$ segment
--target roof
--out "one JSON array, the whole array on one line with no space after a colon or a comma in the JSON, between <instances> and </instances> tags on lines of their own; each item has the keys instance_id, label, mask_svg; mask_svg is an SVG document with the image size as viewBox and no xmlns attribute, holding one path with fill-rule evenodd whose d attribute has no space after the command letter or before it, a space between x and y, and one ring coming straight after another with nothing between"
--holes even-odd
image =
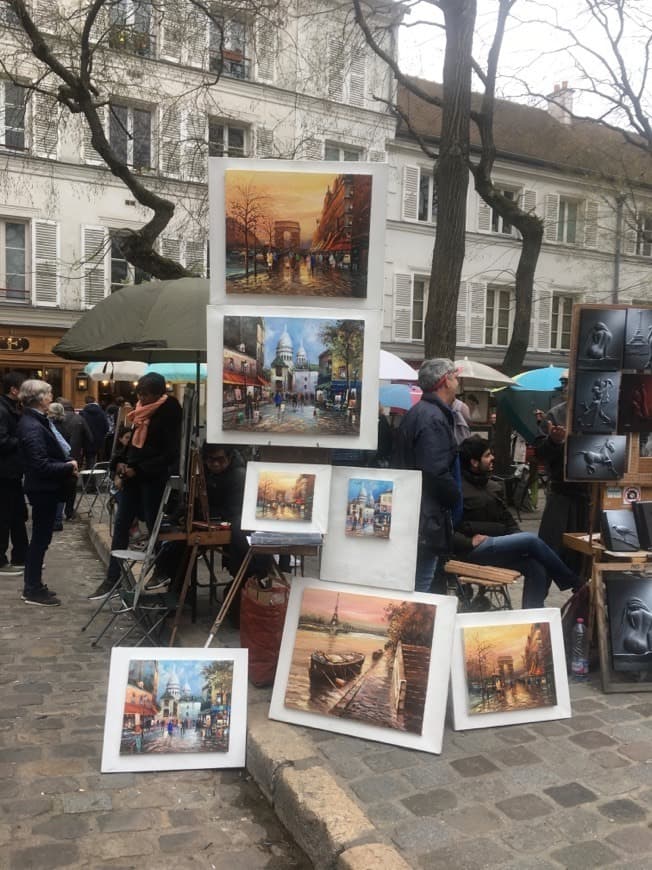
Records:
<instances>
[{"instance_id":1,"label":"roof","mask_svg":"<svg viewBox=\"0 0 652 870\"><path fill-rule=\"evenodd\" d=\"M595 120L572 120L569 125L555 120L548 111L505 100L495 100L494 136L498 157L559 169L566 172L614 177L626 175L630 182L652 186L652 159L650 154L626 142L621 134L604 126ZM436 142L439 138L441 123L441 109L415 96L403 85L398 86L398 104L401 111L409 118L412 128L429 140ZM442 84L412 77L412 80L422 90L435 96L442 96ZM413 138L406 123L399 118L397 133L398 137ZM480 140L477 128L471 124L471 145L479 148ZM479 108L482 95L473 93L472 106Z\"/></svg>"}]
</instances>

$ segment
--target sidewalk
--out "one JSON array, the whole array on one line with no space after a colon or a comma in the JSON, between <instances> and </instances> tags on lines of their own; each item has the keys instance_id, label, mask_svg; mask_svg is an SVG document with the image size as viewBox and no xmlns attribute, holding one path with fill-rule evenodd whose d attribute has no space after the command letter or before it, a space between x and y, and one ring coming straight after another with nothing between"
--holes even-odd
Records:
<instances>
[{"instance_id":1,"label":"sidewalk","mask_svg":"<svg viewBox=\"0 0 652 870\"><path fill-rule=\"evenodd\" d=\"M556 722L454 733L447 724L441 757L267 720L270 691L250 687L247 768L292 836L316 866L351 870L410 867L449 870L501 867L512 870L652 867L652 693L602 695L597 674L586 684L572 684L573 718ZM47 582L59 592L66 606L50 611L25 606L15 594L17 582L3 577L6 605L0 618L3 630L3 703L0 714L5 748L0 751L1 839L7 867L268 868L307 866L291 845L279 838L266 847L264 831L243 803L244 783L237 772L204 771L157 774L98 774L106 691L109 638L102 650L93 650L79 628L94 606L84 598L102 576L102 569L87 543L83 523L67 526L48 554ZM180 644L203 647L214 614L205 608L196 625L183 621ZM215 644L238 646L238 633L221 629ZM523 515L523 528L536 526L535 515ZM102 529L95 529L95 540L101 545Z\"/></svg>"}]
</instances>

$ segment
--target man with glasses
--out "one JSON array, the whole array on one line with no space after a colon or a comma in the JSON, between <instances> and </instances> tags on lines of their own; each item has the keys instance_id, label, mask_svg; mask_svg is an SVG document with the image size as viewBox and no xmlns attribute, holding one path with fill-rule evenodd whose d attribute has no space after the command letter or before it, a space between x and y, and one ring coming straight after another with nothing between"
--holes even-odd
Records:
<instances>
[{"instance_id":1,"label":"man with glasses","mask_svg":"<svg viewBox=\"0 0 652 870\"><path fill-rule=\"evenodd\" d=\"M454 418L451 408L459 388L458 373L452 361L445 358L424 360L419 370L418 382L423 392L422 398L404 417L398 432L394 461L394 466L422 470L422 489L415 583L415 591L430 592L439 556L451 553L453 526L461 516L462 505L460 472L454 430Z\"/></svg>"}]
</instances>

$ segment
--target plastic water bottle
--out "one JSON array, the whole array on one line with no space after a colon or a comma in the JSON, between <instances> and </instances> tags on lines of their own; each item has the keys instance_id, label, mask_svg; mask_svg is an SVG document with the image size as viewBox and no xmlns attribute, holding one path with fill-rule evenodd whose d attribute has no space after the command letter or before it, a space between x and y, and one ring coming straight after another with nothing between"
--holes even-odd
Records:
<instances>
[{"instance_id":1,"label":"plastic water bottle","mask_svg":"<svg viewBox=\"0 0 652 870\"><path fill-rule=\"evenodd\" d=\"M589 672L588 661L587 638L586 629L583 618L578 618L572 632L571 659L571 672L574 680L586 680Z\"/></svg>"}]
</instances>

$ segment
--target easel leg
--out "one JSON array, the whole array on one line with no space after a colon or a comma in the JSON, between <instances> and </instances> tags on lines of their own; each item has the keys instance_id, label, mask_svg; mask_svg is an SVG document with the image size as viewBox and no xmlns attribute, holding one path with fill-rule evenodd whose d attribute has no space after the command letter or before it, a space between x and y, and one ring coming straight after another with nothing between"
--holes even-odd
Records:
<instances>
[{"instance_id":1,"label":"easel leg","mask_svg":"<svg viewBox=\"0 0 652 870\"><path fill-rule=\"evenodd\" d=\"M180 622L184 604L191 581L194 568L196 565L197 556L199 548L196 543L192 549L188 558L184 575L184 579L176 609L174 622L170 639L169 646L173 647Z\"/></svg>"},{"instance_id":2,"label":"easel leg","mask_svg":"<svg viewBox=\"0 0 652 870\"><path fill-rule=\"evenodd\" d=\"M253 556L253 551L249 549L234 579L211 628L206 642L204 648L209 648L213 640L222 623L231 604L239 591L250 562Z\"/></svg>"}]
</instances>

